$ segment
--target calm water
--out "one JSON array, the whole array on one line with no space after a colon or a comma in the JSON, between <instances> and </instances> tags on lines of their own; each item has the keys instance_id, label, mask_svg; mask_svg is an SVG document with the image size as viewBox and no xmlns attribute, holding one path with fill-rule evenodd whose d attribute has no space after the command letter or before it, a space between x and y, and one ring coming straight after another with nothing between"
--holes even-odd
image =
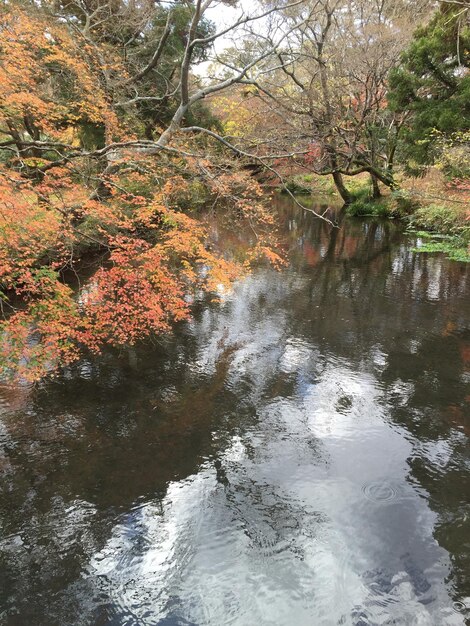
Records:
<instances>
[{"instance_id":1,"label":"calm water","mask_svg":"<svg viewBox=\"0 0 470 626\"><path fill-rule=\"evenodd\" d=\"M0 623L38 626L65 625L319 626L396 624L449 626L465 624L470 614L470 267L409 251L414 243L393 224L353 221L333 232L310 215L284 205L281 209L282 230L292 263L281 272L261 267L219 305L198 302L193 321L180 326L172 337L125 355L85 361L40 388L0 389ZM238 244L234 238L226 243L234 251Z\"/></svg>"}]
</instances>

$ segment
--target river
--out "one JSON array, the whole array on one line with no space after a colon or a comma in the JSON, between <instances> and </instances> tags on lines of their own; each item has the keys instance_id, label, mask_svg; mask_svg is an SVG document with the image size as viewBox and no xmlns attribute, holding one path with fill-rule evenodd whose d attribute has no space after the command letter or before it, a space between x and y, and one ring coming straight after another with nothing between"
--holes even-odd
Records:
<instances>
[{"instance_id":1,"label":"river","mask_svg":"<svg viewBox=\"0 0 470 626\"><path fill-rule=\"evenodd\" d=\"M193 320L179 325L172 335L122 356L110 353L80 362L41 386L0 387L0 624L16 625L210 626L465 625L470 615L470 267L433 255L412 253L416 241L393 222L349 220L334 230L284 199L277 201L283 237L291 263L280 271L261 266L216 304L202 298L195 303Z\"/></svg>"}]
</instances>

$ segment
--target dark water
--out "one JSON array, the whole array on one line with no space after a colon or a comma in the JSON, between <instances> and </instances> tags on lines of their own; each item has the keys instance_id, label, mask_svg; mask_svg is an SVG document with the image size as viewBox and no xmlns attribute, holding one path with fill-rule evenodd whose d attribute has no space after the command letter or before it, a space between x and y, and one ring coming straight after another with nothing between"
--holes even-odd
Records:
<instances>
[{"instance_id":1,"label":"dark water","mask_svg":"<svg viewBox=\"0 0 470 626\"><path fill-rule=\"evenodd\" d=\"M412 244L394 224L353 221L334 231L297 209L281 208L284 235L292 262L283 272L260 268L219 305L198 303L193 322L179 326L174 336L128 354L86 361L39 388L2 389L0 396L0 612L2 624L53 625L240 625L311 626L400 624L445 626L466 624L470 607L470 268L435 256L411 253Z\"/></svg>"}]
</instances>

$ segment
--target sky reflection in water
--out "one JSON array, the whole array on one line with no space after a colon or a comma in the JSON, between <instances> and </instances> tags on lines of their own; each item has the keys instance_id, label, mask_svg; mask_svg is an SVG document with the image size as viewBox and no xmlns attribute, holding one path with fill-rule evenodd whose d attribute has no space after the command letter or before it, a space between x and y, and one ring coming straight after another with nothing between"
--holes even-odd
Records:
<instances>
[{"instance_id":1,"label":"sky reflection in water","mask_svg":"<svg viewBox=\"0 0 470 626\"><path fill-rule=\"evenodd\" d=\"M470 606L470 561L468 512L470 381L469 283L467 267L437 257L411 254L410 243L393 224L351 222L331 234L326 226L288 206L281 207L283 229L292 264L280 273L261 267L219 306L198 305L195 318L156 348L143 348L126 358L107 355L97 361L84 362L35 391L3 389L0 393L0 468L2 472L0 566L0 614L5 624L311 625L372 624L463 625Z\"/></svg>"}]
</instances>

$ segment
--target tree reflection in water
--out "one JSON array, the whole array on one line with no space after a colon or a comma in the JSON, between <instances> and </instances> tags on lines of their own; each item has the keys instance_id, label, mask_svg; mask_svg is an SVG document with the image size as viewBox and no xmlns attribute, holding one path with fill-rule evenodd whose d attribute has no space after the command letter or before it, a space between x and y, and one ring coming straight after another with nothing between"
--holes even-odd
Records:
<instances>
[{"instance_id":1,"label":"tree reflection in water","mask_svg":"<svg viewBox=\"0 0 470 626\"><path fill-rule=\"evenodd\" d=\"M1 519L2 523L0 596L3 622L10 624L279 624L344 623L411 623L462 624L470 590L469 522L467 518L470 355L468 268L439 257L411 253L412 244L392 222L346 221L336 230L279 200L283 241L292 263L280 272L261 267L219 305L196 302L194 320L177 328L174 335L125 355L107 354L98 359L85 360L37 388L1 389ZM226 255L235 255L250 233L223 234ZM214 219L213 232L226 228Z\"/></svg>"}]
</instances>

